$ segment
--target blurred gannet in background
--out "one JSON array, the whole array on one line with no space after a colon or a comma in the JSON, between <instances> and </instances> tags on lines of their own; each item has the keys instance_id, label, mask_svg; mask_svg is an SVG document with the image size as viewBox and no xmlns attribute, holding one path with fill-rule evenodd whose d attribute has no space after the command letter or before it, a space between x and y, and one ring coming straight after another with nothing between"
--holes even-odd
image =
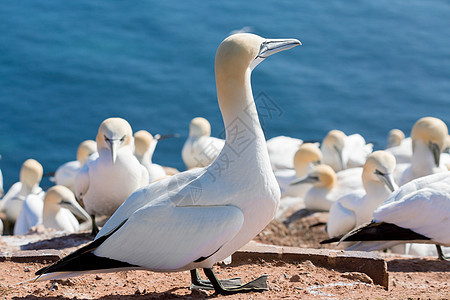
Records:
<instances>
[{"instance_id":1,"label":"blurred gannet in background","mask_svg":"<svg viewBox=\"0 0 450 300\"><path fill-rule=\"evenodd\" d=\"M302 144L293 157L293 162L294 170L286 169L277 171L274 173L281 190L282 198L286 196L295 197L304 197L306 193L312 185L308 184L294 185L289 185L296 179L305 177L314 166L321 164L322 156L320 149L316 144L308 143Z\"/></svg>"},{"instance_id":2,"label":"blurred gannet in background","mask_svg":"<svg viewBox=\"0 0 450 300\"><path fill-rule=\"evenodd\" d=\"M341 181L337 178L336 174L330 166L322 164L324 165L319 165L313 168L304 179L300 179L291 183L294 185L308 183L312 184L314 186L309 189L305 196L304 200L306 209L312 211L328 211L336 200L349 193L354 191L356 189L362 189L362 179L361 181L362 168L352 168L351 171L356 170L354 178Z\"/></svg>"},{"instance_id":3,"label":"blurred gannet in background","mask_svg":"<svg viewBox=\"0 0 450 300\"><path fill-rule=\"evenodd\" d=\"M267 145L269 156L271 162L272 168L274 171L286 169L290 169L294 168L293 159L295 154L303 143L302 139L293 138L285 136L278 136L267 140Z\"/></svg>"},{"instance_id":4,"label":"blurred gannet in background","mask_svg":"<svg viewBox=\"0 0 450 300\"><path fill-rule=\"evenodd\" d=\"M397 129L392 129L388 135L388 144L386 148L386 151L394 155L397 164L411 163L412 153L412 140L410 137L406 138L404 134L401 130Z\"/></svg>"},{"instance_id":5,"label":"blurred gannet in background","mask_svg":"<svg viewBox=\"0 0 450 300\"><path fill-rule=\"evenodd\" d=\"M363 224L371 221L373 211L386 200L393 191L398 188L394 181L393 174L395 167L395 157L391 154L385 151L375 151L369 155L363 168L362 179L365 191L361 197L361 190L350 193L340 198L331 206L327 226L327 232L330 237L340 236Z\"/></svg>"},{"instance_id":6,"label":"blurred gannet in background","mask_svg":"<svg viewBox=\"0 0 450 300\"><path fill-rule=\"evenodd\" d=\"M89 221L90 217L86 211L78 204L72 191L64 186L56 185L48 190L44 199L43 212L43 225L47 228L53 228L59 231L64 231L72 233L79 231L79 223L74 214L84 220Z\"/></svg>"},{"instance_id":7,"label":"blurred gannet in background","mask_svg":"<svg viewBox=\"0 0 450 300\"><path fill-rule=\"evenodd\" d=\"M182 149L182 158L188 170L189 169L208 166L215 160L223 148L225 141L211 136L211 127L209 121L201 117L195 117L191 122L189 128L189 136Z\"/></svg>"},{"instance_id":8,"label":"blurred gannet in background","mask_svg":"<svg viewBox=\"0 0 450 300\"><path fill-rule=\"evenodd\" d=\"M152 157L156 147L158 140L154 138L149 132L144 130L140 130L135 133L134 136L135 155L139 162L148 170L149 176L149 183L167 176L166 172L160 165L152 163Z\"/></svg>"},{"instance_id":9,"label":"blurred gannet in background","mask_svg":"<svg viewBox=\"0 0 450 300\"><path fill-rule=\"evenodd\" d=\"M329 165L337 172L349 168L359 167L363 166L368 155L373 151L373 144L367 144L362 136L358 134L353 134L348 136L343 132L339 130L331 130L324 138L321 145L321 149L323 156L323 163Z\"/></svg>"},{"instance_id":10,"label":"blurred gannet in background","mask_svg":"<svg viewBox=\"0 0 450 300\"><path fill-rule=\"evenodd\" d=\"M70 233L77 232L79 228L79 223L73 214L74 214L83 219L89 221L90 217L84 209L78 204L72 191L61 185L57 185L50 188L45 194L44 198L34 195L29 195L25 200L14 228L14 235L23 235L30 231L32 227L43 224L47 228L52 228L59 231L65 231Z\"/></svg>"},{"instance_id":11,"label":"blurred gannet in background","mask_svg":"<svg viewBox=\"0 0 450 300\"><path fill-rule=\"evenodd\" d=\"M28 233L32 227L42 224L43 203L43 199L45 195L45 191L37 195L35 194L30 194L27 196L25 198L19 214L14 225L14 235L24 235Z\"/></svg>"},{"instance_id":12,"label":"blurred gannet in background","mask_svg":"<svg viewBox=\"0 0 450 300\"><path fill-rule=\"evenodd\" d=\"M414 179L449 170L445 167L440 165L440 161L441 153L445 146L448 133L448 129L445 123L439 119L432 117L425 117L418 120L414 125L411 132L413 157L412 158L411 163L401 174L397 174L396 177L399 181L400 186Z\"/></svg>"},{"instance_id":13,"label":"blurred gannet in background","mask_svg":"<svg viewBox=\"0 0 450 300\"><path fill-rule=\"evenodd\" d=\"M218 158L208 167L189 170L158 181L132 194L103 227L93 242L52 265L37 272L38 280L51 279L75 276L96 271L114 271L141 268L162 272L191 270L191 281L199 288L214 288L217 294L267 290L266 275L242 287L238 280L219 281L212 270L213 264L229 256L257 235L274 217L280 198L280 191L272 171L264 135L260 125L251 89L250 79L252 69L268 55L300 45L298 40L267 40L252 34L236 34L224 40L217 51L216 60L216 84L219 104L223 117L226 133L226 143ZM200 280L197 269L202 267L209 281ZM229 162L226 168L221 167L225 160Z\"/></svg>"},{"instance_id":14,"label":"blurred gannet in background","mask_svg":"<svg viewBox=\"0 0 450 300\"><path fill-rule=\"evenodd\" d=\"M93 153L97 152L97 146L95 141L91 140L86 140L79 144L76 155L76 160L67 162L56 169L54 177L54 181L57 185L61 185L65 186L75 193L75 186L74 188L75 179L81 169Z\"/></svg>"},{"instance_id":15,"label":"blurred gannet in background","mask_svg":"<svg viewBox=\"0 0 450 300\"><path fill-rule=\"evenodd\" d=\"M28 195L33 194L43 198L44 192L39 186L43 175L43 168L40 163L33 159L27 159L22 165L20 172L20 181L13 184L6 194L0 202L0 211L5 213L6 221L12 224L15 222L21 210L23 202Z\"/></svg>"},{"instance_id":16,"label":"blurred gannet in background","mask_svg":"<svg viewBox=\"0 0 450 300\"><path fill-rule=\"evenodd\" d=\"M148 184L149 177L147 169L139 163L132 151L132 130L130 124L125 120L121 118L108 118L101 123L96 139L98 152L98 157L89 159L78 174L75 181L76 196L83 201L86 211L91 215L93 226L93 235L98 230L95 221L95 215L106 216L111 216L115 211L125 200L129 196L138 189Z\"/></svg>"},{"instance_id":17,"label":"blurred gannet in background","mask_svg":"<svg viewBox=\"0 0 450 300\"><path fill-rule=\"evenodd\" d=\"M361 226L353 230L341 238L333 238L320 243L327 243L341 241L360 241L347 250L370 251L385 249L403 243L433 243L437 245L438 256L442 259L449 259L444 256L440 245L450 246L450 220L449 216L450 206L450 173L449 171L418 178L406 184L390 195L386 201L374 211L372 223Z\"/></svg>"},{"instance_id":18,"label":"blurred gannet in background","mask_svg":"<svg viewBox=\"0 0 450 300\"><path fill-rule=\"evenodd\" d=\"M389 131L388 136L388 142L386 148L390 148L394 147L399 146L401 145L405 138L405 134L399 129L393 129Z\"/></svg>"}]
</instances>

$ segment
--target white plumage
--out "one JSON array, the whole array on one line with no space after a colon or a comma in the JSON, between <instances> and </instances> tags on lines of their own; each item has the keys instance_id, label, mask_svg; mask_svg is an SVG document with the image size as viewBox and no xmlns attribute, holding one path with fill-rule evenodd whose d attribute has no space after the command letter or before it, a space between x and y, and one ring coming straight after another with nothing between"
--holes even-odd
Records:
<instances>
[{"instance_id":1,"label":"white plumage","mask_svg":"<svg viewBox=\"0 0 450 300\"><path fill-rule=\"evenodd\" d=\"M294 169L294 156L295 154L303 143L303 140L295 138L284 136L278 136L267 140L267 145L269 156L271 162L272 168L274 171L286 169Z\"/></svg>"},{"instance_id":2,"label":"white plumage","mask_svg":"<svg viewBox=\"0 0 450 300\"><path fill-rule=\"evenodd\" d=\"M152 157L157 145L158 140L152 136L149 132L144 130L140 130L134 134L134 145L135 151L134 153L139 162L146 168L149 174L149 183L167 176L165 170L159 165L152 162Z\"/></svg>"}]
</instances>

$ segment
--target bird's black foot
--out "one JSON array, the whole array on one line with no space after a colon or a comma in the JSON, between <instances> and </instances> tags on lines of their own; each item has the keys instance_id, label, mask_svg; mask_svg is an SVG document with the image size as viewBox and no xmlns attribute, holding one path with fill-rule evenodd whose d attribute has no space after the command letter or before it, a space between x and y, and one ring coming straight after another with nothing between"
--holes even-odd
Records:
<instances>
[{"instance_id":1,"label":"bird's black foot","mask_svg":"<svg viewBox=\"0 0 450 300\"><path fill-rule=\"evenodd\" d=\"M95 219L95 215L91 215L92 227L91 235L95 237L98 234L99 230L97 225L96 224Z\"/></svg>"},{"instance_id":2,"label":"bird's black foot","mask_svg":"<svg viewBox=\"0 0 450 300\"><path fill-rule=\"evenodd\" d=\"M225 280L219 281L215 275L212 268L203 268L204 272L206 276L207 276L209 280L209 284L213 286L216 294L225 295L229 295L238 293L257 292L262 292L268 290L267 283L267 276L269 275L264 275L246 284L242 285L239 278L239 284L233 284L232 281L237 279L236 278L229 280ZM193 272L197 272L193 270L194 271L190 271L192 276Z\"/></svg>"},{"instance_id":3,"label":"bird's black foot","mask_svg":"<svg viewBox=\"0 0 450 300\"><path fill-rule=\"evenodd\" d=\"M190 271L191 275L191 281L192 283L190 288L192 289L196 289L213 290L214 288L212 284L209 280L205 280L201 279L201 278L197 270L198 269L195 269ZM241 278L236 277L238 278L235 278L220 280L220 283L226 288L230 288L240 286L242 285Z\"/></svg>"},{"instance_id":4,"label":"bird's black foot","mask_svg":"<svg viewBox=\"0 0 450 300\"><path fill-rule=\"evenodd\" d=\"M441 260L450 261L450 257L449 256L445 256L442 249L440 245L436 245L437 252L438 254L438 258Z\"/></svg>"}]
</instances>

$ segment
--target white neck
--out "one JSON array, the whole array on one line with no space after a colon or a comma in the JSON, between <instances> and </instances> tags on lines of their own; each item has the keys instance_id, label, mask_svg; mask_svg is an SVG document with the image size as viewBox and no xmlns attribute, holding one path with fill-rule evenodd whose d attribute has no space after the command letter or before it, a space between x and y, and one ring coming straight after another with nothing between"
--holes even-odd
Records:
<instances>
[{"instance_id":1,"label":"white neck","mask_svg":"<svg viewBox=\"0 0 450 300\"><path fill-rule=\"evenodd\" d=\"M415 174L420 174L427 175L433 173L433 169L437 167L434 161L433 155L427 145L421 140L416 140L414 144L413 155L412 154L411 167Z\"/></svg>"}]
</instances>

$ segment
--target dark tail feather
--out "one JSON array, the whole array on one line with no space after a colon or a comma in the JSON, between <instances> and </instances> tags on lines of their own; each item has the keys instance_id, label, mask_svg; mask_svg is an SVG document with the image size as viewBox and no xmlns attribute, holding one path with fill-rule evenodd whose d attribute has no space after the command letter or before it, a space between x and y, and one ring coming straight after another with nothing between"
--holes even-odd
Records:
<instances>
[{"instance_id":1,"label":"dark tail feather","mask_svg":"<svg viewBox=\"0 0 450 300\"><path fill-rule=\"evenodd\" d=\"M351 231L345 235L341 237L335 237L321 242L321 244L336 242L349 241L393 241L397 240L402 241L427 240L430 240L430 238L417 233L409 229L403 228L398 226L394 224L382 222L370 222L372 223L365 224Z\"/></svg>"},{"instance_id":2,"label":"dark tail feather","mask_svg":"<svg viewBox=\"0 0 450 300\"><path fill-rule=\"evenodd\" d=\"M133 265L107 258L95 256L92 252L121 227L127 220L125 220L109 233L97 239L85 246L75 251L51 265L38 270L35 274L40 275L56 272L73 271L79 271L101 269L105 269L123 267L128 267Z\"/></svg>"}]
</instances>

